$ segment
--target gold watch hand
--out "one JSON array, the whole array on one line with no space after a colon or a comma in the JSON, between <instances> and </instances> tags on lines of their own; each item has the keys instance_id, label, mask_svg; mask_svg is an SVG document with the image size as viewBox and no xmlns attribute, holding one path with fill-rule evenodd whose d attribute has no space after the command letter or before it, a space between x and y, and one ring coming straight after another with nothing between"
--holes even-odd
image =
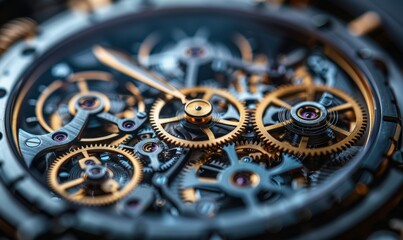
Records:
<instances>
[{"instance_id":1,"label":"gold watch hand","mask_svg":"<svg viewBox=\"0 0 403 240\"><path fill-rule=\"evenodd\" d=\"M135 65L112 50L108 50L98 45L93 47L93 52L99 61L106 65L139 81L166 94L174 97L180 99L183 104L186 104L187 101L186 96L173 86L163 79L145 70L140 67Z\"/></svg>"}]
</instances>

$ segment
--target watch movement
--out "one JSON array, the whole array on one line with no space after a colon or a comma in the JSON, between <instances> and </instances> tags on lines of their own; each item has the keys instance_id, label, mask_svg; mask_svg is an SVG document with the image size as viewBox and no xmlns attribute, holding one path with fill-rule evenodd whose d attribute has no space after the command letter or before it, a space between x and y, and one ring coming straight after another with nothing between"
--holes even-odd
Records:
<instances>
[{"instance_id":1,"label":"watch movement","mask_svg":"<svg viewBox=\"0 0 403 240\"><path fill-rule=\"evenodd\" d=\"M6 23L0 31L0 203L0 227L5 239L374 239L398 239L403 236L403 186L400 107L403 103L402 48L381 41L370 34L383 26L384 16L375 10L365 12L350 21L340 12L344 9L334 1L254 1L250 0L206 1L102 1L69 1L63 9L46 20L19 18Z\"/></svg>"}]
</instances>

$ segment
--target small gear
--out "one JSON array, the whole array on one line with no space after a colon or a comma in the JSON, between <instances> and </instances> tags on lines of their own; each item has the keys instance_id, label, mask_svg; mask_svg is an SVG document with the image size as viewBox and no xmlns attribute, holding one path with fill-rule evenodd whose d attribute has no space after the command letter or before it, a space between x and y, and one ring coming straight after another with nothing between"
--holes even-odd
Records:
<instances>
[{"instance_id":1,"label":"small gear","mask_svg":"<svg viewBox=\"0 0 403 240\"><path fill-rule=\"evenodd\" d=\"M261 163L268 166L272 166L272 164L280 160L281 156L281 153L277 150L271 147L264 146L261 142L242 141L238 141L235 146L236 152L237 152L239 157L241 157L241 161L248 161L248 156L252 161Z\"/></svg>"},{"instance_id":2,"label":"small gear","mask_svg":"<svg viewBox=\"0 0 403 240\"><path fill-rule=\"evenodd\" d=\"M89 145L73 150L57 158L50 168L48 174L48 182L50 186L57 194L66 199L75 203L94 206L111 204L126 196L129 193L139 184L142 178L142 170L140 160L136 157L130 151L113 146L107 145Z\"/></svg>"},{"instance_id":3,"label":"small gear","mask_svg":"<svg viewBox=\"0 0 403 240\"><path fill-rule=\"evenodd\" d=\"M277 90L267 95L257 107L254 118L256 133L269 145L279 150L300 156L320 156L338 152L347 148L357 142L365 131L367 123L367 116L365 110L360 106L358 102L339 89L320 85L292 85L278 88Z\"/></svg>"},{"instance_id":4,"label":"small gear","mask_svg":"<svg viewBox=\"0 0 403 240\"><path fill-rule=\"evenodd\" d=\"M227 92L222 90L206 88L207 87L196 87L181 90L189 99L185 106L179 100L173 99L160 99L156 101L151 110L150 115L150 122L157 135L163 140L174 145L191 148L205 148L223 145L236 139L245 130L248 119L246 109L237 99Z\"/></svg>"},{"instance_id":5,"label":"small gear","mask_svg":"<svg viewBox=\"0 0 403 240\"><path fill-rule=\"evenodd\" d=\"M186 153L185 149L179 147L169 148L168 145L163 142L157 138L150 138L148 139L144 139L140 141L134 146L134 150L137 156L142 160L143 166L143 171L147 173L158 172L163 172L167 170L174 165L177 160L181 158L182 155Z\"/></svg>"},{"instance_id":6,"label":"small gear","mask_svg":"<svg viewBox=\"0 0 403 240\"><path fill-rule=\"evenodd\" d=\"M179 147L175 147L171 148L165 143L157 138L154 132L151 128L144 128L139 131L136 135L131 135L119 146L123 148L132 150L135 154L141 161L143 165L143 170L145 173L162 172L167 170L174 165L176 161L182 157L187 151L186 149Z\"/></svg>"}]
</instances>

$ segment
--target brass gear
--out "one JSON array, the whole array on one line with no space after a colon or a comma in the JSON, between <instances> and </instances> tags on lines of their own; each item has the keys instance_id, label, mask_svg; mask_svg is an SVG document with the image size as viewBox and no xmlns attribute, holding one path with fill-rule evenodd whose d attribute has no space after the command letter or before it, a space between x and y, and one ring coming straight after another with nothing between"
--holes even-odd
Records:
<instances>
[{"instance_id":1,"label":"brass gear","mask_svg":"<svg viewBox=\"0 0 403 240\"><path fill-rule=\"evenodd\" d=\"M49 169L48 176L48 182L50 186L57 194L66 199L75 203L94 206L105 205L113 203L124 197L128 194L138 185L142 178L142 168L139 159L133 155L130 151L114 146L108 145L89 145L70 151L56 159ZM122 188L118 182L113 178L115 173L111 170L110 161L107 162L110 164L103 164L104 161L95 156L96 153L111 153L115 155L114 163L119 164L119 162L124 161L121 165L131 171L131 176L129 176ZM61 174L61 170L66 167L70 162L71 166L79 170L74 172L77 178L60 183ZM94 175L89 175L89 171L95 168ZM94 178L97 176L99 177L100 172L105 174L100 178ZM72 189L76 190L74 192L68 191Z\"/></svg>"},{"instance_id":2,"label":"brass gear","mask_svg":"<svg viewBox=\"0 0 403 240\"><path fill-rule=\"evenodd\" d=\"M341 90L327 86L306 84L307 85L293 85L281 87L266 96L257 107L253 117L255 126L255 130L264 142L277 149L292 154L302 156L316 156L325 155L341 151L356 143L365 131L367 123L367 116L365 111L358 102ZM318 103L318 98L324 98L325 93L331 94L326 96L332 98L334 97L337 104L325 107ZM311 130L327 134L331 133L334 136L325 143L321 143L318 136L310 133ZM267 120L269 111L277 111L277 115L278 119ZM293 135L299 142L294 142L288 138ZM319 125L315 126L311 124L322 119ZM304 126L300 125L300 121L309 125ZM317 108L322 109L320 112ZM306 113L304 109L308 109Z\"/></svg>"},{"instance_id":3,"label":"brass gear","mask_svg":"<svg viewBox=\"0 0 403 240\"><path fill-rule=\"evenodd\" d=\"M158 136L163 140L174 145L190 148L206 148L220 146L235 140L245 129L248 121L247 112L244 106L234 97L230 93L223 90L207 88L207 87L194 87L180 90L189 100L185 107L192 107L186 114L183 105L178 105L174 108L173 116L163 117L160 115L166 115L165 107L171 105L176 101L178 104L182 104L177 100L168 98L167 100L159 99L155 102L150 112L150 122L152 127ZM181 138L177 135L166 130L168 124L173 124L177 127L182 127L184 122L199 134L192 135L199 138L201 134L205 135L200 139L191 139ZM225 126L227 132L216 137L212 127ZM225 107L231 108L231 115L236 111L236 116L229 116L227 120L222 115L226 113L216 109L226 108ZM193 107L199 107L198 105L202 106L206 111L199 114ZM214 97L220 100L216 105L210 103ZM187 134L190 128L182 128ZM177 108L182 108L182 112L177 112Z\"/></svg>"},{"instance_id":4,"label":"brass gear","mask_svg":"<svg viewBox=\"0 0 403 240\"><path fill-rule=\"evenodd\" d=\"M235 144L235 148L236 152L240 155L237 156L249 156L253 161L258 162L265 163L271 166L271 162L279 160L281 156L281 155L280 151L269 146L265 146L263 143L255 141L239 141ZM264 161L268 161L269 162L264 162Z\"/></svg>"}]
</instances>

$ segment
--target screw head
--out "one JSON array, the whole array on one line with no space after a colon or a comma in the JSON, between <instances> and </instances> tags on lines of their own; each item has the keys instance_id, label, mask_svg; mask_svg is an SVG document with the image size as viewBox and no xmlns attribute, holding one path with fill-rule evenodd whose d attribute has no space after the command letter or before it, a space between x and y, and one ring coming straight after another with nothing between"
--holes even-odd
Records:
<instances>
[{"instance_id":1,"label":"screw head","mask_svg":"<svg viewBox=\"0 0 403 240\"><path fill-rule=\"evenodd\" d=\"M30 138L25 141L26 146L30 147L32 148L37 147L41 145L41 140L39 138L35 137L31 138Z\"/></svg>"},{"instance_id":2,"label":"screw head","mask_svg":"<svg viewBox=\"0 0 403 240\"><path fill-rule=\"evenodd\" d=\"M253 159L249 156L245 156L241 158L242 163L243 162L247 162L248 163L253 162Z\"/></svg>"},{"instance_id":3,"label":"screw head","mask_svg":"<svg viewBox=\"0 0 403 240\"><path fill-rule=\"evenodd\" d=\"M147 116L146 112L138 112L137 115L138 118L143 119L147 117Z\"/></svg>"}]
</instances>

